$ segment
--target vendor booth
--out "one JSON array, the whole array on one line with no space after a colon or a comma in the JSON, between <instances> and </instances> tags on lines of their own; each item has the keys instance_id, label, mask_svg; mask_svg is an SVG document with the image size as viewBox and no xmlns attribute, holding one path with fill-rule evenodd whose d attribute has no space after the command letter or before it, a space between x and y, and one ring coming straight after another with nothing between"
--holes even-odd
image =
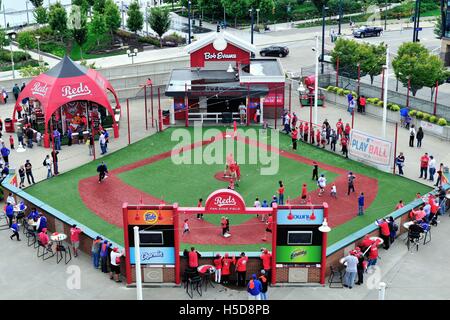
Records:
<instances>
[{"instance_id":1,"label":"vendor booth","mask_svg":"<svg viewBox=\"0 0 450 320\"><path fill-rule=\"evenodd\" d=\"M115 139L119 136L117 115L120 115L120 106L116 92L107 79L95 70L86 68L73 62L69 57L65 56L58 64L48 71L36 77L28 83L17 99L13 115L13 122L28 122L35 130L44 132L43 139L45 148L50 146L50 132L56 129L63 135L70 129L76 135L81 135L85 132L97 132L99 128L105 129L109 127L113 128ZM108 91L112 94L116 104L113 109L108 98Z\"/></svg>"},{"instance_id":2,"label":"vendor booth","mask_svg":"<svg viewBox=\"0 0 450 320\"><path fill-rule=\"evenodd\" d=\"M194 120L212 120L223 119L227 115L239 119L239 106L246 106L247 124L254 122L263 122L263 118L274 118L281 116L284 106L285 84L285 75L279 59L252 59L251 57L256 51L256 47L226 32L216 32L190 44L186 49L190 57L190 68L172 70L165 92L166 96L174 98L170 111L172 124L177 120ZM259 109L258 117L254 116Z\"/></svg>"}]
</instances>

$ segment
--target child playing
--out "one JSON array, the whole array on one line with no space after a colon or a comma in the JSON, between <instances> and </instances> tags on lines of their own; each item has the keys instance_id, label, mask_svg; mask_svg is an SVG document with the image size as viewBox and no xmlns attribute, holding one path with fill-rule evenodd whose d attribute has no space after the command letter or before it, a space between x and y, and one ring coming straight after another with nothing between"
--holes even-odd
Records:
<instances>
[{"instance_id":1,"label":"child playing","mask_svg":"<svg viewBox=\"0 0 450 320\"><path fill-rule=\"evenodd\" d=\"M233 190L235 189L235 186L234 179L231 178L229 182L228 189Z\"/></svg>"},{"instance_id":2,"label":"child playing","mask_svg":"<svg viewBox=\"0 0 450 320\"><path fill-rule=\"evenodd\" d=\"M326 179L322 173L320 177L318 180L318 185L320 189L319 194L317 195L322 196L323 193L326 186Z\"/></svg>"},{"instance_id":3,"label":"child playing","mask_svg":"<svg viewBox=\"0 0 450 320\"><path fill-rule=\"evenodd\" d=\"M336 200L337 198L337 191L336 186L334 183L331 188L331 194L330 192L331 197L335 198Z\"/></svg>"},{"instance_id":4,"label":"child playing","mask_svg":"<svg viewBox=\"0 0 450 320\"><path fill-rule=\"evenodd\" d=\"M13 150L14 148L14 139L12 135L11 134L9 138L10 144L10 149Z\"/></svg>"},{"instance_id":5,"label":"child playing","mask_svg":"<svg viewBox=\"0 0 450 320\"><path fill-rule=\"evenodd\" d=\"M307 184L304 183L302 187L301 197L302 199L301 203L306 203L307 193Z\"/></svg>"},{"instance_id":6,"label":"child playing","mask_svg":"<svg viewBox=\"0 0 450 320\"><path fill-rule=\"evenodd\" d=\"M189 225L188 223L188 219L185 219L184 222L183 231L183 235L186 233L190 233Z\"/></svg>"}]
</instances>

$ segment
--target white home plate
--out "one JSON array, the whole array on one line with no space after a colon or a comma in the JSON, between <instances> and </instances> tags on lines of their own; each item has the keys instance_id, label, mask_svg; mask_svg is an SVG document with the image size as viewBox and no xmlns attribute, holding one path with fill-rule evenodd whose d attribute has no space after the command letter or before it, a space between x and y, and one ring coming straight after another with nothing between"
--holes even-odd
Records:
<instances>
[{"instance_id":1,"label":"white home plate","mask_svg":"<svg viewBox=\"0 0 450 320\"><path fill-rule=\"evenodd\" d=\"M225 234L224 235L225 238L231 237L231 234L227 233Z\"/></svg>"},{"instance_id":2,"label":"white home plate","mask_svg":"<svg viewBox=\"0 0 450 320\"><path fill-rule=\"evenodd\" d=\"M228 134L224 136L226 137L224 138L232 138L232 136Z\"/></svg>"}]
</instances>

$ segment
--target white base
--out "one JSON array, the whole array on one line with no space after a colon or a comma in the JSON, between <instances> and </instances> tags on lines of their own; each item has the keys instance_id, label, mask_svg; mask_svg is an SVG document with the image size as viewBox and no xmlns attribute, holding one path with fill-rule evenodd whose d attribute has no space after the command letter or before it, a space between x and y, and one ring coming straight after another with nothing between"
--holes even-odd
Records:
<instances>
[{"instance_id":1,"label":"white base","mask_svg":"<svg viewBox=\"0 0 450 320\"><path fill-rule=\"evenodd\" d=\"M230 233L226 233L222 236L226 238L232 237L231 236L231 234Z\"/></svg>"}]
</instances>

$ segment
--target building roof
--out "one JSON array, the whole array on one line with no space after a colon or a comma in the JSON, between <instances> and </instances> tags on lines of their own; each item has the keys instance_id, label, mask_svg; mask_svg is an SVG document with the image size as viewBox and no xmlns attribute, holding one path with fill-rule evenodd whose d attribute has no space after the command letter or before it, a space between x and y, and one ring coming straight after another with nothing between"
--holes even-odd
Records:
<instances>
[{"instance_id":1,"label":"building roof","mask_svg":"<svg viewBox=\"0 0 450 320\"><path fill-rule=\"evenodd\" d=\"M285 76L284 71L281 64L279 59L274 59L250 59L250 66L241 65L239 72L239 78L242 83L254 83L265 82L269 83L278 82L285 82Z\"/></svg>"},{"instance_id":2,"label":"building roof","mask_svg":"<svg viewBox=\"0 0 450 320\"><path fill-rule=\"evenodd\" d=\"M250 53L256 53L257 50L255 46L248 42L244 41L237 37L227 32L214 32L204 37L199 40L192 43L185 48L186 52L190 54L212 43L217 43L221 45L223 44L219 42L224 40L228 43L232 44L237 47L241 48L241 49ZM219 52L225 49L224 48L220 49L216 48Z\"/></svg>"}]
</instances>

